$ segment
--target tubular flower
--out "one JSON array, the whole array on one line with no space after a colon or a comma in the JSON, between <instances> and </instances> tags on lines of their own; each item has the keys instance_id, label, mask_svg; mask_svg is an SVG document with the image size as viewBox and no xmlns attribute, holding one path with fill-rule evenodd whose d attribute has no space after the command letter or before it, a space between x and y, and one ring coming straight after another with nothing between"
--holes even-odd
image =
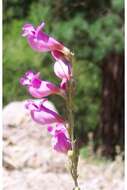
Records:
<instances>
[{"instance_id":1,"label":"tubular flower","mask_svg":"<svg viewBox=\"0 0 127 190\"><path fill-rule=\"evenodd\" d=\"M63 80L63 79L70 80L70 79L72 76L72 68L71 64L66 61L59 60L55 62L54 67L54 71L57 77Z\"/></svg>"},{"instance_id":2,"label":"tubular flower","mask_svg":"<svg viewBox=\"0 0 127 190\"><path fill-rule=\"evenodd\" d=\"M71 150L72 146L71 147L71 142L69 137L68 132L64 125L65 124L60 123L62 124L57 124L56 127L48 127L48 130L49 132L52 136L52 146L57 152L66 153L69 151L67 150Z\"/></svg>"},{"instance_id":3,"label":"tubular flower","mask_svg":"<svg viewBox=\"0 0 127 190\"><path fill-rule=\"evenodd\" d=\"M71 52L70 51L70 50L65 47L64 48L63 50L57 50L51 51L51 53L53 57L56 61L61 60L62 60L65 61L63 60L71 61L73 53Z\"/></svg>"},{"instance_id":4,"label":"tubular flower","mask_svg":"<svg viewBox=\"0 0 127 190\"><path fill-rule=\"evenodd\" d=\"M67 60L61 61L63 60L59 60L55 62L54 67L54 71L57 77L61 79L62 79L62 81L60 85L61 89L66 90L67 84L67 82L71 79L72 75L72 66Z\"/></svg>"},{"instance_id":5,"label":"tubular flower","mask_svg":"<svg viewBox=\"0 0 127 190\"><path fill-rule=\"evenodd\" d=\"M41 99L33 100L28 100L25 104L25 106L30 112L32 119L38 123L44 125L55 123L62 123L64 122L63 118L59 115L51 103L45 98Z\"/></svg>"},{"instance_id":6,"label":"tubular flower","mask_svg":"<svg viewBox=\"0 0 127 190\"><path fill-rule=\"evenodd\" d=\"M40 73L37 73L35 74L31 71L27 71L29 72L26 72L24 76L20 79L20 84L24 86L27 86L27 88L29 92L33 97L38 98L42 98L52 94L58 94L64 96L65 94L65 92L61 89L53 84L53 83L46 81L40 80Z\"/></svg>"},{"instance_id":7,"label":"tubular flower","mask_svg":"<svg viewBox=\"0 0 127 190\"><path fill-rule=\"evenodd\" d=\"M42 31L42 30L44 27L45 23L43 21L40 26L39 24L35 29L32 24L28 23L23 26L22 31L23 29L22 36L27 38L28 43L33 50L40 52L44 52L51 51L53 57L56 59L58 56L55 56L59 54L61 55L59 56L65 57L66 57L68 60L71 55L72 54L68 48L67 48L62 44Z\"/></svg>"}]
</instances>

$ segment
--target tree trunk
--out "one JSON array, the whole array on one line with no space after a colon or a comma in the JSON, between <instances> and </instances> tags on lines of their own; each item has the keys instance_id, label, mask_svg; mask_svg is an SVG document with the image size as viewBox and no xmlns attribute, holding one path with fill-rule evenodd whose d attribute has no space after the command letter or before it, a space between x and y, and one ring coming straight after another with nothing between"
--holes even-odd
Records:
<instances>
[{"instance_id":1,"label":"tree trunk","mask_svg":"<svg viewBox=\"0 0 127 190\"><path fill-rule=\"evenodd\" d=\"M114 157L115 153L115 146L119 144L122 150L124 149L124 58L123 54L120 55L113 53L104 59L102 67L102 102L101 123L101 131L100 129L101 134L103 149L103 155L110 156Z\"/></svg>"}]
</instances>

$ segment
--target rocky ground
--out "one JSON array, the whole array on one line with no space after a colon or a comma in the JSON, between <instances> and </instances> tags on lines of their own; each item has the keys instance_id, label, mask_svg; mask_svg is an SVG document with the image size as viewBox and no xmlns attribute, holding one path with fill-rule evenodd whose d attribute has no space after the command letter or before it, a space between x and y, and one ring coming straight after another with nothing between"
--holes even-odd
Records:
<instances>
[{"instance_id":1,"label":"rocky ground","mask_svg":"<svg viewBox=\"0 0 127 190\"><path fill-rule=\"evenodd\" d=\"M62 154L54 152L51 148L50 143L50 137L46 130L45 126L40 126L33 122L29 116L28 112L24 109L23 102L13 102L6 106L3 111L3 175L3 189L6 190L72 190L73 182L66 168L66 164L67 160L66 156ZM124 169L123 162L119 158L113 162L107 162L99 164L80 158L79 165L79 183L82 190L124 190Z\"/></svg>"}]
</instances>

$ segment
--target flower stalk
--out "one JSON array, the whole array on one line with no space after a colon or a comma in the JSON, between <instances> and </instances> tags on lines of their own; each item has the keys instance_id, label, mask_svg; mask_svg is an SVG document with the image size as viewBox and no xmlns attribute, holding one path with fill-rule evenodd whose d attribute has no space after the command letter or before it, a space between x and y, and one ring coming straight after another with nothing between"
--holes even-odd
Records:
<instances>
[{"instance_id":1,"label":"flower stalk","mask_svg":"<svg viewBox=\"0 0 127 190\"><path fill-rule=\"evenodd\" d=\"M75 86L73 78L71 78L68 82L68 91L67 95L66 106L68 118L67 118L69 125L69 132L72 146L72 150L68 151L69 163L69 169L74 182L75 188L74 186L73 190L80 190L79 186L78 185L78 177L77 170L79 157L79 153L77 145L77 140L75 136L75 132L74 119L74 101L73 96L74 98L74 92Z\"/></svg>"},{"instance_id":2,"label":"flower stalk","mask_svg":"<svg viewBox=\"0 0 127 190\"><path fill-rule=\"evenodd\" d=\"M45 23L43 21L40 26L35 27L29 23L25 24L22 29L23 31L22 36L26 38L29 45L34 51L41 52L49 52L52 56L55 61L54 66L54 72L57 77L61 80L59 87L51 82L40 79L40 73L35 73L31 71L26 72L24 76L20 80L20 84L26 87L29 93L32 97L38 99L32 100L27 100L25 105L31 116L34 121L45 126L52 137L51 142L52 146L54 150L61 153L68 154L69 162L69 169L74 182L74 186L73 190L80 190L78 183L78 177L77 170L79 155L79 150L77 144L77 140L75 136L74 113L74 101L75 87L73 71L72 59L74 55L71 51L62 44L52 37L47 34L43 31ZM67 117L66 119L59 115L55 109L50 103L46 97L51 95L60 95L65 100L66 104Z\"/></svg>"}]
</instances>

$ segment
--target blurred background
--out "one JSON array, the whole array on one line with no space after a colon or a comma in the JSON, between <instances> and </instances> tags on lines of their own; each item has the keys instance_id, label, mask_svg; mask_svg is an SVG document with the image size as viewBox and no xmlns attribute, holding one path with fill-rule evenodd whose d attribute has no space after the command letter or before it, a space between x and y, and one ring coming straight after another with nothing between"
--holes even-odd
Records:
<instances>
[{"instance_id":1,"label":"blurred background","mask_svg":"<svg viewBox=\"0 0 127 190\"><path fill-rule=\"evenodd\" d=\"M80 140L80 146L84 155L86 155L89 151L89 139L93 139L93 150L97 151L99 147L101 150L101 154L112 159L116 154L116 146L119 146L122 151L124 150L124 34L124 0L49 0L3 0L3 49L4 53L3 60L3 101L4 105L17 100L23 100L30 97L25 88L22 88L19 83L19 79L27 70L40 71L43 79L52 81L59 85L59 82L54 75L52 68L53 61L51 57L48 53L38 53L33 51L28 45L26 39L21 37L21 31L23 24L29 22L37 26L44 20L46 24L45 31L49 34L65 44L65 46L75 53L75 61L74 61L76 85L75 108L75 124L77 127L77 134ZM50 100L52 100L62 115L64 105L60 98L50 97Z\"/></svg>"}]
</instances>

